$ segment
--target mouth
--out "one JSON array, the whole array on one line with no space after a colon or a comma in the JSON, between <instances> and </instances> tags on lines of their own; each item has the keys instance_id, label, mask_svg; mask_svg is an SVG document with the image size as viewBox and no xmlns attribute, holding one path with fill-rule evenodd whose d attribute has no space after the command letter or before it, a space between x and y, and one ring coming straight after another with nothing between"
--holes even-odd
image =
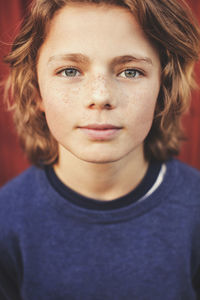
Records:
<instances>
[{"instance_id":1,"label":"mouth","mask_svg":"<svg viewBox=\"0 0 200 300\"><path fill-rule=\"evenodd\" d=\"M93 140L108 140L112 139L119 133L122 128L123 127L113 125L111 124L89 124L85 126L78 127L82 133L83 133L89 138Z\"/></svg>"}]
</instances>

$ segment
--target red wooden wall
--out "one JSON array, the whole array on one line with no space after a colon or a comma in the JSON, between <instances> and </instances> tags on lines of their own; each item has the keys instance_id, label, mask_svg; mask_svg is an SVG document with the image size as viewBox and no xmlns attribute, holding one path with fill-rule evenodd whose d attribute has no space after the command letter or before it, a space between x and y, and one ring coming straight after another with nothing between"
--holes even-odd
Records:
<instances>
[{"instance_id":1,"label":"red wooden wall","mask_svg":"<svg viewBox=\"0 0 200 300\"><path fill-rule=\"evenodd\" d=\"M185 130L187 138L187 141L183 144L181 153L179 157L179 159L199 169L200 169L200 61L196 66L195 70L196 74L196 78L199 88L199 90L194 91L192 95L192 101L190 111L183 119L183 123ZM200 1L194 0L186 0L190 7L191 7L199 22L200 24Z\"/></svg>"},{"instance_id":2,"label":"red wooden wall","mask_svg":"<svg viewBox=\"0 0 200 300\"><path fill-rule=\"evenodd\" d=\"M12 121L11 114L4 110L2 95L2 91L0 91L0 185L3 185L7 181L18 174L30 165L29 164L20 148L19 144ZM7 0L5 1L0 1L0 81L4 78L7 73L7 66L2 63L2 58L8 51L9 47L9 43L15 35L18 29L20 20L26 10L28 3L32 0ZM200 169L200 90L193 93L191 109L189 114L184 119L184 125L188 139L183 145L181 154L179 158L183 161L199 169ZM192 0L187 1L194 11L200 22L200 1ZM200 63L197 67L197 78L200 78ZM200 87L200 79L199 82Z\"/></svg>"},{"instance_id":3,"label":"red wooden wall","mask_svg":"<svg viewBox=\"0 0 200 300\"><path fill-rule=\"evenodd\" d=\"M28 166L28 163L19 145L12 121L11 114L5 111L5 107L3 104L2 93L3 93L1 88L0 93L0 158L0 185L4 184L7 181L18 174ZM6 65L2 63L3 56L8 53L8 51L10 48L9 44L12 40L18 30L20 21L24 13L25 13L26 5L23 0L8 0L4 1L0 1L0 80L2 81L7 73L8 70Z\"/></svg>"}]
</instances>

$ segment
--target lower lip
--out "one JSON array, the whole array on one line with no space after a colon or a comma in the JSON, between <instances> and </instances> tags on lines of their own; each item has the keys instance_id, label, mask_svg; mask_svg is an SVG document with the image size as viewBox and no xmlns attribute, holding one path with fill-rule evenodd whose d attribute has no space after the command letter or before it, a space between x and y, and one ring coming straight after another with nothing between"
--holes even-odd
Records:
<instances>
[{"instance_id":1,"label":"lower lip","mask_svg":"<svg viewBox=\"0 0 200 300\"><path fill-rule=\"evenodd\" d=\"M108 140L113 138L118 134L120 130L119 128L107 129L101 130L85 128L80 128L80 130L90 138L94 140Z\"/></svg>"}]
</instances>

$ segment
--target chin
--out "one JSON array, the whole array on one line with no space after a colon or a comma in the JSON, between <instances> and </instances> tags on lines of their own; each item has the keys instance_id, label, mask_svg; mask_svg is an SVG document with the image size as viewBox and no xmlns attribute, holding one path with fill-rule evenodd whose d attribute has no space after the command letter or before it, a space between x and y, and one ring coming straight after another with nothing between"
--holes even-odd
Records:
<instances>
[{"instance_id":1,"label":"chin","mask_svg":"<svg viewBox=\"0 0 200 300\"><path fill-rule=\"evenodd\" d=\"M99 159L95 158L78 158L86 162L94 164L107 164L115 162L121 159L109 158L103 158Z\"/></svg>"},{"instance_id":2,"label":"chin","mask_svg":"<svg viewBox=\"0 0 200 300\"><path fill-rule=\"evenodd\" d=\"M97 164L107 164L115 162L120 160L123 157L115 157L112 155L100 155L97 154L93 155L76 155L77 157L78 158L83 161L90 163Z\"/></svg>"}]
</instances>

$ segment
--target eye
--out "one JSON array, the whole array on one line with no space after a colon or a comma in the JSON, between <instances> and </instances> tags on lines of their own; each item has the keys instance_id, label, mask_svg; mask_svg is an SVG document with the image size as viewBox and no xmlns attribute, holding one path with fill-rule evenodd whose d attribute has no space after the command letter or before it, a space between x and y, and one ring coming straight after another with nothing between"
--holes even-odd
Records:
<instances>
[{"instance_id":1,"label":"eye","mask_svg":"<svg viewBox=\"0 0 200 300\"><path fill-rule=\"evenodd\" d=\"M119 74L121 77L126 78L137 78L141 76L142 75L144 74L140 71L135 69L127 69L125 70Z\"/></svg>"},{"instance_id":2,"label":"eye","mask_svg":"<svg viewBox=\"0 0 200 300\"><path fill-rule=\"evenodd\" d=\"M66 68L58 72L58 74L64 77L73 77L80 76L80 73L77 69L73 68Z\"/></svg>"}]
</instances>

